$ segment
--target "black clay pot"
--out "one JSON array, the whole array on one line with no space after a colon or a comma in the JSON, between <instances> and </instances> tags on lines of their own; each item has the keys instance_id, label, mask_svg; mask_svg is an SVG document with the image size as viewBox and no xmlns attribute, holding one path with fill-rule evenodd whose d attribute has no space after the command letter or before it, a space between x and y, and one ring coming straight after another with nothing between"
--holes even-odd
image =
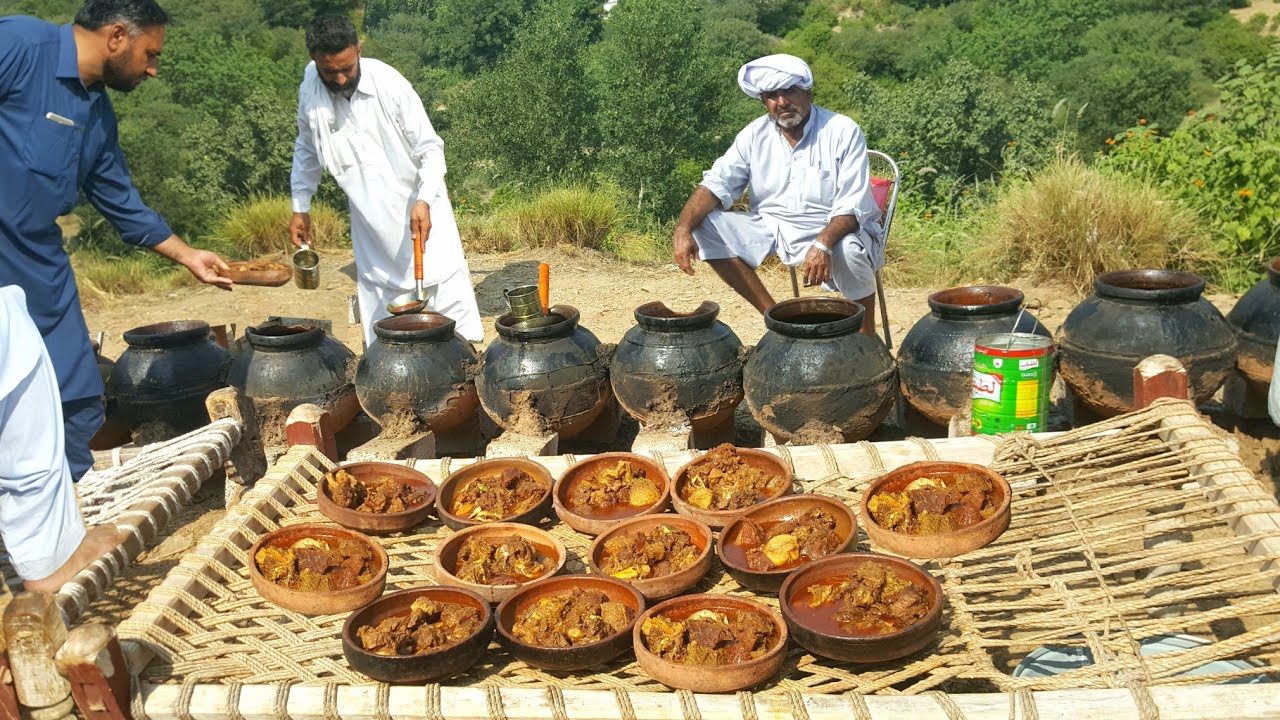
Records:
<instances>
[{"instance_id":1,"label":"black clay pot","mask_svg":"<svg viewBox=\"0 0 1280 720\"><path fill-rule=\"evenodd\" d=\"M598 353L599 341L590 331L579 326L579 312L566 304L551 307L548 316L520 322L508 313L495 322L498 337L486 349L476 381L480 401L487 414L503 429L529 434L558 432L562 439L571 438L589 427L612 400L606 364Z\"/></svg>"},{"instance_id":2,"label":"black clay pot","mask_svg":"<svg viewBox=\"0 0 1280 720\"><path fill-rule=\"evenodd\" d=\"M1271 260L1267 267L1267 276L1243 295L1229 313L1226 318L1234 330L1238 343L1237 368L1252 383L1270 386L1277 343L1280 339L1280 256Z\"/></svg>"},{"instance_id":3,"label":"black clay pot","mask_svg":"<svg viewBox=\"0 0 1280 720\"><path fill-rule=\"evenodd\" d=\"M479 402L476 388L470 373L478 358L470 343L456 333L454 320L433 312L386 318L374 324L376 340L365 352L358 365L355 380L357 394L364 411L381 425L384 433L401 437L416 432L450 430L476 417Z\"/></svg>"},{"instance_id":4,"label":"black clay pot","mask_svg":"<svg viewBox=\"0 0 1280 720\"><path fill-rule=\"evenodd\" d=\"M210 392L225 386L231 359L230 353L209 339L210 327L206 322L189 320L159 323L130 329L123 334L128 347L115 363L107 383L106 396L115 416L129 427L135 443L144 444L169 439L201 427L210 421L204 402Z\"/></svg>"},{"instance_id":5,"label":"black clay pot","mask_svg":"<svg viewBox=\"0 0 1280 720\"><path fill-rule=\"evenodd\" d=\"M269 445L282 444L285 422L291 410L300 404L309 403L331 406L354 390L350 378L356 356L346 346L319 327L271 323L247 328L245 332L247 347L236 356L228 378L228 382L254 401L264 434L263 441Z\"/></svg>"},{"instance_id":6,"label":"black clay pot","mask_svg":"<svg viewBox=\"0 0 1280 720\"><path fill-rule=\"evenodd\" d=\"M707 300L691 313L676 313L659 301L637 307L634 313L637 324L628 330L617 347L609 371L614 394L624 409L643 424L675 413L687 416L697 428L714 428L731 419L743 396L742 379L741 341L727 325L717 320L720 306Z\"/></svg>"},{"instance_id":7,"label":"black clay pot","mask_svg":"<svg viewBox=\"0 0 1280 720\"><path fill-rule=\"evenodd\" d=\"M1051 333L1031 313L1021 312L1024 294L1015 288L998 286L968 286L948 289L929 295L928 302L931 311L914 325L903 340L897 355L901 389L905 400L916 410L932 422L946 425L952 416L967 411L971 406L973 364L976 340L985 335L1014 332L1031 333L1051 338Z\"/></svg>"},{"instance_id":8,"label":"black clay pot","mask_svg":"<svg viewBox=\"0 0 1280 720\"><path fill-rule=\"evenodd\" d=\"M778 303L765 314L766 333L753 350L744 367L745 400L754 418L780 441L808 442L807 436L835 430L849 443L867 437L881 422L893 406L897 384L897 369L889 352L878 339L860 333L864 312L862 305L840 298L797 298Z\"/></svg>"},{"instance_id":9,"label":"black clay pot","mask_svg":"<svg viewBox=\"0 0 1280 720\"><path fill-rule=\"evenodd\" d=\"M1236 344L1232 330L1222 314L1202 296L1205 281L1196 274L1160 269L1143 269L1109 272L1094 279L1094 292L1070 312L1059 332L1059 372L1081 405L1104 418L1133 410L1133 370L1141 360L1156 353L1175 357L1186 367L1192 398L1197 402L1207 401L1224 381L1235 361Z\"/></svg>"}]
</instances>

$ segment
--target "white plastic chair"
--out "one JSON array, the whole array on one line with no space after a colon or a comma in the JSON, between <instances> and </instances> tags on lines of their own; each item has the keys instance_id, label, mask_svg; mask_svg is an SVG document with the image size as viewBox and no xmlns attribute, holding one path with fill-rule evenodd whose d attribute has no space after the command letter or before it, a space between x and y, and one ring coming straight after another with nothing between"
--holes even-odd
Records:
<instances>
[{"instance_id":1,"label":"white plastic chair","mask_svg":"<svg viewBox=\"0 0 1280 720\"><path fill-rule=\"evenodd\" d=\"M873 195L881 211L881 221L884 241L886 248L895 210L900 183L900 171L898 165L888 154L874 150L868 150L868 156L871 167ZM886 347L892 348L887 309L880 270L876 271L876 291ZM790 274L793 293L793 297L799 297L800 288L795 267L790 267ZM877 173L877 166L881 166L880 173Z\"/></svg>"}]
</instances>

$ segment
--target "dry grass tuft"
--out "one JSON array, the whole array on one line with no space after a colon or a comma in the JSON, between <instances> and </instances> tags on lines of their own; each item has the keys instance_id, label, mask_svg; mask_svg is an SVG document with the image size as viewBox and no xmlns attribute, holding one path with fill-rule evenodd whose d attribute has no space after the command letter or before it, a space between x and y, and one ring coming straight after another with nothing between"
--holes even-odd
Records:
<instances>
[{"instance_id":1,"label":"dry grass tuft","mask_svg":"<svg viewBox=\"0 0 1280 720\"><path fill-rule=\"evenodd\" d=\"M280 196L256 196L233 208L220 227L209 236L208 241L217 248L224 251L233 259L248 259L283 251L292 251L293 247L287 231L292 217L290 198ZM330 248L348 244L349 220L328 205L313 202L310 214L313 245L320 248Z\"/></svg>"},{"instance_id":2,"label":"dry grass tuft","mask_svg":"<svg viewBox=\"0 0 1280 720\"><path fill-rule=\"evenodd\" d=\"M1202 226L1192 212L1160 196L1153 188L1131 179L1105 175L1083 164L1078 158L1070 157L1054 161L1030 180L1009 185L997 201L981 234L982 241L969 259L970 266L985 266L1006 277L1026 276L1037 282L1063 282L1082 292L1090 288L1095 275L1112 270L1145 267L1191 268L1207 266L1211 259Z\"/></svg>"},{"instance_id":3,"label":"dry grass tuft","mask_svg":"<svg viewBox=\"0 0 1280 720\"><path fill-rule=\"evenodd\" d=\"M659 253L661 239L632 229L637 223L616 192L577 185L549 189L525 200L499 206L487 215L465 215L458 218L465 249L471 253L486 253L559 246L568 246L609 252L629 260L646 260Z\"/></svg>"}]
</instances>

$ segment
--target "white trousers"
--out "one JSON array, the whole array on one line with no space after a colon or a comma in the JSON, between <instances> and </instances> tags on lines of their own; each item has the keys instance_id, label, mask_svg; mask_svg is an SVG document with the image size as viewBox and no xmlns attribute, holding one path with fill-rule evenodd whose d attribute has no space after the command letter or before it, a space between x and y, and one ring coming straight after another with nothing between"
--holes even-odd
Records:
<instances>
[{"instance_id":1,"label":"white trousers","mask_svg":"<svg viewBox=\"0 0 1280 720\"><path fill-rule=\"evenodd\" d=\"M1275 360L1273 367L1273 374L1270 386L1268 404L1270 417L1275 425L1280 426L1280 344L1278 344Z\"/></svg>"},{"instance_id":2,"label":"white trousers","mask_svg":"<svg viewBox=\"0 0 1280 720\"><path fill-rule=\"evenodd\" d=\"M715 208L692 233L702 260L713 260L737 257L753 268L758 267L770 254L777 254L784 263L790 266L802 265L810 242L815 238L806 238L800 243L780 247L773 231L759 215L742 212L729 212ZM875 270L883 264L883 258L875 258L868 252L865 239L857 234L851 234L841 239L832 254L832 281L823 285L825 289L841 293L846 299L857 300L875 294Z\"/></svg>"},{"instance_id":3,"label":"white trousers","mask_svg":"<svg viewBox=\"0 0 1280 720\"><path fill-rule=\"evenodd\" d=\"M428 304L428 309L442 314L456 321L456 330L463 338L476 343L483 342L484 332L467 264L464 260L460 269L439 283ZM415 288L393 288L371 282L362 277L357 284L360 310L366 348L372 345L375 340L374 325L377 321L391 316L386 306L396 297Z\"/></svg>"},{"instance_id":4,"label":"white trousers","mask_svg":"<svg viewBox=\"0 0 1280 720\"><path fill-rule=\"evenodd\" d=\"M57 379L41 338L23 305L20 313L10 308L0 308L0 320L9 326L0 329L0 336L6 340L0 363L15 363L11 367L29 366L30 358L18 358L21 354L39 354L39 361L5 393L0 393L0 536L18 575L25 580L38 580L53 574L70 558L86 534L65 455L63 421Z\"/></svg>"}]
</instances>

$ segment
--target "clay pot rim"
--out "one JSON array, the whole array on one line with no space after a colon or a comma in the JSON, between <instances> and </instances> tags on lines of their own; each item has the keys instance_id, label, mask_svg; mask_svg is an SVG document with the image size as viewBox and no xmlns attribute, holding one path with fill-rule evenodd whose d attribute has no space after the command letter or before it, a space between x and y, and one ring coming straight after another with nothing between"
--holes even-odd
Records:
<instances>
[{"instance_id":1,"label":"clay pot rim","mask_svg":"<svg viewBox=\"0 0 1280 720\"><path fill-rule=\"evenodd\" d=\"M830 495L806 494L790 495L754 505L743 512L722 528L716 540L717 556L726 569L731 568L743 573L764 578L785 577L799 570L809 567L818 562L842 553L851 543L856 542L858 526L857 513L845 503ZM768 510L781 506L816 501L824 504L846 514L850 522L850 533L841 544L836 553L813 560L807 561L788 569L777 569L757 571L731 561L724 553L724 547L733 529L746 519L751 519L763 509Z\"/></svg>"},{"instance_id":2,"label":"clay pot rim","mask_svg":"<svg viewBox=\"0 0 1280 720\"><path fill-rule=\"evenodd\" d=\"M828 556L796 569L783 583L778 593L780 610L784 618L816 636L843 644L866 646L889 642L913 634L929 623L937 621L940 617L945 600L940 583L935 576L918 564L908 559L886 554L870 552L851 552ZM901 630L886 634L873 636L856 636L827 633L811 626L800 619L791 609L791 597L802 588L798 587L803 581L806 588L818 581L842 574L828 566L843 565L856 558L858 567L866 562L879 562L901 568L905 566L912 571L917 572L927 580L932 602L929 610L923 618Z\"/></svg>"},{"instance_id":3,"label":"clay pot rim","mask_svg":"<svg viewBox=\"0 0 1280 720\"><path fill-rule=\"evenodd\" d=\"M334 502L327 489L327 474L318 481L316 489L316 501L318 510L330 520L345 528L362 532L387 533L402 531L419 524L425 520L435 502L438 490L434 482L425 474L407 466L389 462L375 461L348 461L339 464L334 470L342 469L351 472L352 468L373 470L378 467L389 467L398 475L410 475L396 478L419 488L425 495L425 499L403 511L391 513L373 513L343 507ZM335 515L350 515L361 520L380 521L396 529L374 529L349 526L329 513L327 509L336 510Z\"/></svg>"},{"instance_id":4,"label":"clay pot rim","mask_svg":"<svg viewBox=\"0 0 1280 720\"><path fill-rule=\"evenodd\" d=\"M203 320L179 320L156 323L135 327L123 332L123 338L129 347L139 349L166 348L202 340L208 338L211 326Z\"/></svg>"},{"instance_id":5,"label":"clay pot rim","mask_svg":"<svg viewBox=\"0 0 1280 720\"><path fill-rule=\"evenodd\" d=\"M764 666L775 660L778 654L786 652L790 633L784 618L759 601L748 597L716 593L702 593L672 597L654 605L637 617L633 628L633 648L638 660L642 652L650 661L673 670L693 668L733 668L738 671ZM666 660L649 651L644 642L641 632L642 624L649 618L682 606L694 606L700 609L729 609L743 611L736 603L746 604L753 611L770 619L779 634L774 646L761 656L743 663L709 666L695 666Z\"/></svg>"},{"instance_id":6,"label":"clay pot rim","mask_svg":"<svg viewBox=\"0 0 1280 720\"><path fill-rule=\"evenodd\" d=\"M746 507L726 510L705 510L692 506L680 496L679 490L690 469L701 461L705 453L692 459L680 468L671 478L671 504L676 513L703 522L714 529L721 529L738 516L759 505L785 496L791 493L794 482L794 473L790 466L779 456L762 449L739 447L735 446L735 450L738 454L760 457L776 464L786 481L781 490L774 495Z\"/></svg>"},{"instance_id":7,"label":"clay pot rim","mask_svg":"<svg viewBox=\"0 0 1280 720\"><path fill-rule=\"evenodd\" d=\"M504 340L519 342L534 342L551 340L569 336L577 329L580 318L580 313L575 307L564 305L553 305L548 310L548 315L557 314L563 316L563 320L546 326L527 329L518 329L513 326L519 321L509 312L504 314L497 318L494 323L496 332Z\"/></svg>"},{"instance_id":8,"label":"clay pot rim","mask_svg":"<svg viewBox=\"0 0 1280 720\"><path fill-rule=\"evenodd\" d=\"M683 592L702 580L709 571L711 554L716 546L715 534L711 527L698 519L673 513L656 513L626 519L596 536L589 546L584 559L593 575L608 578L629 584L646 597L659 595L660 586L670 584L677 577L672 590L660 592L664 599ZM642 525L655 525L672 524L687 532L691 530L705 542L703 549L692 564L681 570L664 576L626 581L619 580L606 573L598 563L597 558L607 540Z\"/></svg>"},{"instance_id":9,"label":"clay pot rim","mask_svg":"<svg viewBox=\"0 0 1280 720\"><path fill-rule=\"evenodd\" d=\"M907 464L889 471L871 483L863 493L860 506L864 530L872 542L887 550L912 557L932 559L956 557L980 549L993 542L1002 534L1003 530L984 542L980 538L990 528L1003 525L1007 528L1011 513L1012 490L1007 480L1000 474L983 465L944 461L921 461ZM876 523L868 507L870 501L885 485L906 477L914 479L934 474L954 474L960 471L975 472L989 479L1003 495L991 516L973 525L946 533L927 535L909 535L884 528ZM920 547L942 539L950 539L950 548L946 554L914 554Z\"/></svg>"},{"instance_id":10,"label":"clay pot rim","mask_svg":"<svg viewBox=\"0 0 1280 720\"><path fill-rule=\"evenodd\" d=\"M393 662L399 665L409 665L440 658L449 653L463 648L466 644L485 632L491 632L494 614L490 603L473 591L461 587L438 585L432 585L401 590L383 595L352 611L342 625L339 636L345 648L372 662ZM421 654L409 655L377 655L364 649L356 636L354 624L359 616L366 614L375 614L378 606L392 603L402 597L411 596L429 597L434 594L453 594L462 594L474 600L480 608L481 616L480 627L462 640Z\"/></svg>"},{"instance_id":11,"label":"clay pot rim","mask_svg":"<svg viewBox=\"0 0 1280 720\"><path fill-rule=\"evenodd\" d=\"M568 550L562 542L547 531L525 523L496 522L482 524L455 531L437 544L433 556L434 573L440 585L471 590L493 604L497 604L524 587L554 577L563 570L568 558ZM462 580L442 560L446 550L455 546L460 550L462 544L472 535L493 534L531 534L537 537L540 544L549 545L556 553L552 568L534 580L512 585L485 584ZM447 577L442 581L440 573Z\"/></svg>"},{"instance_id":12,"label":"clay pot rim","mask_svg":"<svg viewBox=\"0 0 1280 720\"><path fill-rule=\"evenodd\" d=\"M263 595L263 599L282 608L309 615L322 614L316 612L313 604L316 599L343 600L363 594L375 586L385 588L386 577L389 571L389 558L382 545L363 533L334 524L316 523L303 523L284 526L261 535L249 550L246 563L252 583L275 588L279 594L279 599L270 599ZM267 579L261 572L256 563L257 552L263 547L287 532L299 532L308 537L313 537L317 534L335 534L347 536L372 548L380 566L371 580L355 587L341 590L320 592L309 592L290 590ZM380 589L376 597L382 597ZM359 607L368 603L360 603Z\"/></svg>"},{"instance_id":13,"label":"clay pot rim","mask_svg":"<svg viewBox=\"0 0 1280 720\"><path fill-rule=\"evenodd\" d=\"M663 465L650 458L635 453L618 451L597 454L579 461L567 468L556 481L552 493L553 506L559 518L579 533L597 536L605 531L591 532L581 529L577 525L608 523L612 526L643 516L657 514L655 510L663 507L670 501L672 482ZM644 468L648 477L649 471L656 470L662 482L662 491L657 501L632 515L616 519L601 518L577 512L569 508L564 495L568 491L570 482L589 467L598 463L616 461L626 461Z\"/></svg>"},{"instance_id":14,"label":"clay pot rim","mask_svg":"<svg viewBox=\"0 0 1280 720\"><path fill-rule=\"evenodd\" d=\"M955 287L933 293L928 296L927 302L932 311L942 316L965 318L1005 314L1017 311L1025 299L1024 293L1016 288L997 285L973 285ZM983 295L994 298L988 302L973 302Z\"/></svg>"},{"instance_id":15,"label":"clay pot rim","mask_svg":"<svg viewBox=\"0 0 1280 720\"><path fill-rule=\"evenodd\" d=\"M1108 272L1094 278L1094 291L1099 297L1169 304L1194 302L1200 298L1206 286L1205 279L1194 273L1160 268L1145 268ZM1160 287L1133 287L1122 283L1155 284Z\"/></svg>"},{"instance_id":16,"label":"clay pot rim","mask_svg":"<svg viewBox=\"0 0 1280 720\"><path fill-rule=\"evenodd\" d=\"M1273 285L1280 286L1280 256L1277 256L1270 261L1266 267L1266 272L1270 280Z\"/></svg>"},{"instance_id":17,"label":"clay pot rim","mask_svg":"<svg viewBox=\"0 0 1280 720\"><path fill-rule=\"evenodd\" d=\"M765 325L768 330L790 337L806 339L815 339L835 337L857 333L862 325L866 309L860 304L843 298L827 297L803 297L783 300L767 310L764 316ZM807 312L848 313L845 317L832 321L817 323L797 323L786 319L788 315L798 315Z\"/></svg>"},{"instance_id":18,"label":"clay pot rim","mask_svg":"<svg viewBox=\"0 0 1280 720\"><path fill-rule=\"evenodd\" d=\"M548 470L538 462L524 458L511 457L486 459L455 470L442 480L437 489L436 499L437 511L442 521L453 522L465 527L491 525L496 523L484 523L458 516L452 512L451 504L453 491L464 474L478 473L477 467L485 470L515 467L544 482L545 490L531 509L494 522L501 523L511 523L514 519L530 513L542 514L539 510L544 504L548 504L554 491L555 480Z\"/></svg>"},{"instance_id":19,"label":"clay pot rim","mask_svg":"<svg viewBox=\"0 0 1280 720\"><path fill-rule=\"evenodd\" d=\"M245 337L250 346L256 350L295 349L307 347L317 344L324 338L325 332L320 326L313 326L297 324L265 323L255 326L245 327ZM278 329L286 332L279 334L270 334L263 332L270 329Z\"/></svg>"},{"instance_id":20,"label":"clay pot rim","mask_svg":"<svg viewBox=\"0 0 1280 720\"><path fill-rule=\"evenodd\" d=\"M581 653L592 649L603 648L608 644L616 641L625 634L631 634L635 624L646 609L647 604L644 595L636 588L630 584L605 575L579 574L544 577L532 582L521 585L515 593L498 604L494 611L495 627L498 634L505 640L520 647L533 651L551 654ZM525 596L541 591L543 585L558 584L572 584L583 580L613 585L629 594L635 602L633 608L635 614L630 625L623 630L615 632L598 641L585 645L571 646L564 648L556 648L540 646L524 642L512 635L503 618L508 607L514 608L515 604Z\"/></svg>"},{"instance_id":21,"label":"clay pot rim","mask_svg":"<svg viewBox=\"0 0 1280 720\"><path fill-rule=\"evenodd\" d=\"M633 315L638 325L657 332L677 332L710 327L717 319L721 308L718 304L709 300L704 300L693 311L682 313L672 311L664 301L655 301L643 304L634 309Z\"/></svg>"},{"instance_id":22,"label":"clay pot rim","mask_svg":"<svg viewBox=\"0 0 1280 720\"><path fill-rule=\"evenodd\" d=\"M420 342L444 341L453 338L456 328L456 321L442 314L430 311L383 318L374 323L374 333L378 339L386 342L406 344Z\"/></svg>"}]
</instances>

